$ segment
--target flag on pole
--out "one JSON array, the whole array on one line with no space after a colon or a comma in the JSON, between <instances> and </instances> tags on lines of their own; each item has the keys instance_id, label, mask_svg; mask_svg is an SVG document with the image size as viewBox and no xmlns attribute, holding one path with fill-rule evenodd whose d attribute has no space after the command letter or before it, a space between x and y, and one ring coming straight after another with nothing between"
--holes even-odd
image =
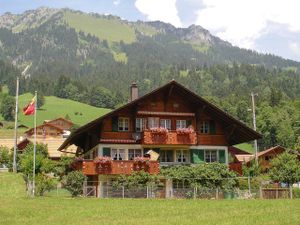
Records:
<instances>
[{"instance_id":1,"label":"flag on pole","mask_svg":"<svg viewBox=\"0 0 300 225\"><path fill-rule=\"evenodd\" d=\"M34 97L29 104L24 107L23 110L23 114L26 115L33 115L35 112L35 105L36 97Z\"/></svg>"}]
</instances>

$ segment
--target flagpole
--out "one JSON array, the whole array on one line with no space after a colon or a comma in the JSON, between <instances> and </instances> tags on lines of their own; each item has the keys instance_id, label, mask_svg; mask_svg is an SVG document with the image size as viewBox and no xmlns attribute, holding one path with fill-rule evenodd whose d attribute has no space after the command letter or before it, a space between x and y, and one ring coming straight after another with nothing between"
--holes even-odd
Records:
<instances>
[{"instance_id":1,"label":"flagpole","mask_svg":"<svg viewBox=\"0 0 300 225\"><path fill-rule=\"evenodd\" d=\"M34 150L33 154L34 152L33 159L33 189L32 193L34 197L35 195L35 175L36 159L36 117L37 101L37 91L35 91L35 100L34 105L35 103L34 114Z\"/></svg>"},{"instance_id":2,"label":"flagpole","mask_svg":"<svg viewBox=\"0 0 300 225\"><path fill-rule=\"evenodd\" d=\"M15 112L15 119L14 136L14 144L13 161L13 172L17 172L17 164L16 160L17 156L17 132L18 116L18 103L19 87L19 77L17 77L16 88L16 95Z\"/></svg>"}]
</instances>

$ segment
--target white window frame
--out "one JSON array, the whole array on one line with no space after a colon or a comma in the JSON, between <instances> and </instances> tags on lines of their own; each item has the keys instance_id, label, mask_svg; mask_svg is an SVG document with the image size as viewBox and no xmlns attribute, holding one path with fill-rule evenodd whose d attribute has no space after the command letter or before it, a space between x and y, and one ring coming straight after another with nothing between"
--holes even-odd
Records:
<instances>
[{"instance_id":1,"label":"white window frame","mask_svg":"<svg viewBox=\"0 0 300 225\"><path fill-rule=\"evenodd\" d=\"M206 163L219 162L219 149L204 149L204 159ZM212 152L215 152L216 153L216 157L215 161L212 161ZM209 160L207 162L207 156L209 156Z\"/></svg>"},{"instance_id":2,"label":"white window frame","mask_svg":"<svg viewBox=\"0 0 300 225\"><path fill-rule=\"evenodd\" d=\"M200 125L200 133L205 134L209 134L210 131L209 126L209 121L202 121Z\"/></svg>"},{"instance_id":3,"label":"white window frame","mask_svg":"<svg viewBox=\"0 0 300 225\"><path fill-rule=\"evenodd\" d=\"M187 121L185 120L176 120L176 129L187 128Z\"/></svg>"},{"instance_id":4,"label":"white window frame","mask_svg":"<svg viewBox=\"0 0 300 225\"><path fill-rule=\"evenodd\" d=\"M162 163L173 163L174 161L174 150L160 150L160 151L159 155L160 153L159 161ZM171 152L172 154L171 153L172 157L172 161L162 161L163 158L167 158L166 155L168 152Z\"/></svg>"},{"instance_id":5,"label":"white window frame","mask_svg":"<svg viewBox=\"0 0 300 225\"><path fill-rule=\"evenodd\" d=\"M129 131L129 118L127 117L119 117L118 120L118 131Z\"/></svg>"},{"instance_id":6,"label":"white window frame","mask_svg":"<svg viewBox=\"0 0 300 225\"><path fill-rule=\"evenodd\" d=\"M167 128L165 129L171 130L171 119L160 119L160 127Z\"/></svg>"},{"instance_id":7,"label":"white window frame","mask_svg":"<svg viewBox=\"0 0 300 225\"><path fill-rule=\"evenodd\" d=\"M135 128L136 132L142 132L144 130L145 126L145 122L144 118L136 118Z\"/></svg>"},{"instance_id":8,"label":"white window frame","mask_svg":"<svg viewBox=\"0 0 300 225\"><path fill-rule=\"evenodd\" d=\"M160 122L159 117L148 117L148 128L150 129L151 128L155 128L159 127L160 123L159 125Z\"/></svg>"},{"instance_id":9,"label":"white window frame","mask_svg":"<svg viewBox=\"0 0 300 225\"><path fill-rule=\"evenodd\" d=\"M135 149L131 148L129 149L128 150L128 160L133 160L135 157L142 157L143 155L143 149L139 148L140 149ZM132 159L131 159L131 155L130 151L133 151L133 155ZM136 153L139 152L141 153Z\"/></svg>"},{"instance_id":10,"label":"white window frame","mask_svg":"<svg viewBox=\"0 0 300 225\"><path fill-rule=\"evenodd\" d=\"M175 149L175 158L176 162L181 163L189 163L190 161L189 155L189 151L187 150L181 150L177 149L176 151Z\"/></svg>"},{"instance_id":11,"label":"white window frame","mask_svg":"<svg viewBox=\"0 0 300 225\"><path fill-rule=\"evenodd\" d=\"M124 148L111 148L111 156L112 160L118 161L122 160L126 160L126 149ZM116 153L117 157L115 159L115 155Z\"/></svg>"}]
</instances>

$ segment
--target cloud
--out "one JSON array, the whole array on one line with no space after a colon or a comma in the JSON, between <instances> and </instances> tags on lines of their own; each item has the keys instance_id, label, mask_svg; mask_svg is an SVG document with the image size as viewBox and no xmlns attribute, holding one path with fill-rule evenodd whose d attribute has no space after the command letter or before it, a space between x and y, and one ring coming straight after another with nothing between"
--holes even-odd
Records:
<instances>
[{"instance_id":1,"label":"cloud","mask_svg":"<svg viewBox=\"0 0 300 225\"><path fill-rule=\"evenodd\" d=\"M300 43L293 42L289 42L289 49L298 56L300 57Z\"/></svg>"},{"instance_id":2,"label":"cloud","mask_svg":"<svg viewBox=\"0 0 300 225\"><path fill-rule=\"evenodd\" d=\"M178 15L178 12L176 6L176 0L136 0L135 3L135 7L142 13L146 16L148 20L158 20L169 23L177 27L181 27L182 25L181 21Z\"/></svg>"},{"instance_id":3,"label":"cloud","mask_svg":"<svg viewBox=\"0 0 300 225\"><path fill-rule=\"evenodd\" d=\"M270 32L269 23L274 23L284 25L289 32L300 32L300 15L299 10L300 6L300 2L292 0L242 0L203 0L202 3L204 7L198 10L198 15L195 23L200 25L210 30L218 36L238 46L248 48L255 48L255 41L265 34Z\"/></svg>"},{"instance_id":4,"label":"cloud","mask_svg":"<svg viewBox=\"0 0 300 225\"><path fill-rule=\"evenodd\" d=\"M118 6L120 4L121 0L114 0L113 3L113 5Z\"/></svg>"}]
</instances>

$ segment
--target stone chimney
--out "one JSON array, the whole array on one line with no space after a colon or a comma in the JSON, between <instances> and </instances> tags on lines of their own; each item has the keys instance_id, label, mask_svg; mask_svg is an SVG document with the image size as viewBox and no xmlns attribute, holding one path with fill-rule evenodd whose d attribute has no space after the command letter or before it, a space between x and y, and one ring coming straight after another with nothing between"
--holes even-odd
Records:
<instances>
[{"instance_id":1,"label":"stone chimney","mask_svg":"<svg viewBox=\"0 0 300 225\"><path fill-rule=\"evenodd\" d=\"M130 87L130 101L133 101L137 99L138 97L138 87L136 83L137 82L132 82L131 86Z\"/></svg>"}]
</instances>

